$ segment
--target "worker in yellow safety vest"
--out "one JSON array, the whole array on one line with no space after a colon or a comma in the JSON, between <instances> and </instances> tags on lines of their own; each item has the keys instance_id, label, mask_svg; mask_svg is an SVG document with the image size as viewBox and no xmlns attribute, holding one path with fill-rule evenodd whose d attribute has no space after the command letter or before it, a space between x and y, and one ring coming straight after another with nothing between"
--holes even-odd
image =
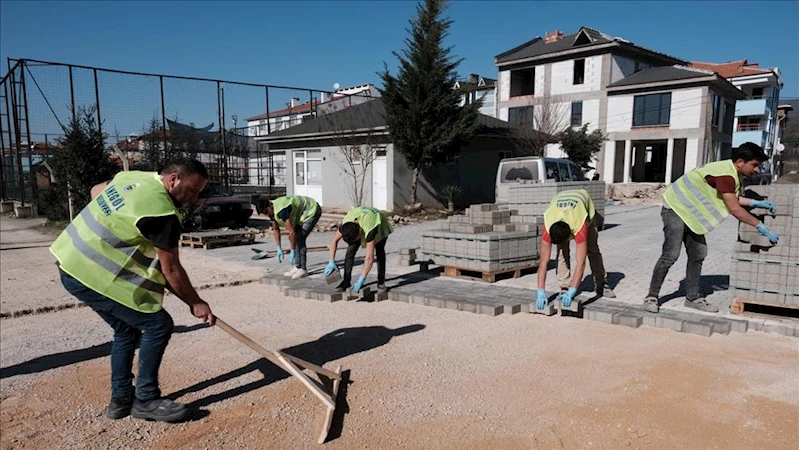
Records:
<instances>
[{"instance_id":1,"label":"worker in yellow safety vest","mask_svg":"<svg viewBox=\"0 0 799 450\"><path fill-rule=\"evenodd\" d=\"M284 196L273 200L267 205L266 213L272 221L273 234L277 245L276 252L278 260L282 264L284 257L281 241L280 227L287 229L291 250L289 256L290 263L295 266L283 275L295 279L300 279L308 276L307 267L307 238L314 229L322 214L322 210L314 198L303 196Z\"/></svg>"},{"instance_id":2,"label":"worker in yellow safety vest","mask_svg":"<svg viewBox=\"0 0 799 450\"><path fill-rule=\"evenodd\" d=\"M595 207L589 193L583 189L560 192L553 199L544 214L544 227L541 238L536 309L543 309L549 300L545 290L547 270L553 244L558 246L558 256L557 277L562 292L557 298L565 307L569 307L576 294L583 277L586 259L589 261L598 295L615 299L615 295L608 285L602 256L598 246L598 233L597 222L602 218L595 212ZM572 239L576 241L577 262L573 277L570 270L570 253L569 244Z\"/></svg>"},{"instance_id":3,"label":"worker in yellow safety vest","mask_svg":"<svg viewBox=\"0 0 799 450\"><path fill-rule=\"evenodd\" d=\"M345 216L330 245L330 258L324 273L326 277L339 269L335 262L335 258L338 242L343 239L348 245L346 254L343 280L336 289L337 292L344 292L350 285L355 256L359 247L366 248L366 255L364 260L362 273L352 288L355 293L359 292L363 286L375 260L375 253L377 257L378 273L377 288L378 292L388 292L385 284L386 262L386 256L385 249L388 236L393 230L391 223L381 211L370 207L356 207Z\"/></svg>"},{"instance_id":4,"label":"worker in yellow safety vest","mask_svg":"<svg viewBox=\"0 0 799 450\"><path fill-rule=\"evenodd\" d=\"M62 283L68 292L89 306L115 330L111 350L111 400L106 410L107 418L118 419L131 415L138 418L169 422L182 420L190 412L186 405L161 397L158 380L158 373L163 355L173 330L173 319L162 307L165 287L190 306L191 314L213 326L216 320L208 304L198 296L180 262L178 251L181 226L179 208L181 204L194 202L207 183L208 173L203 164L192 159L178 159L169 164L160 172L125 171L91 189L91 201L72 221L51 246L50 250L57 260ZM134 351L139 346L138 378L134 390L132 370Z\"/></svg>"},{"instance_id":5,"label":"worker in yellow safety vest","mask_svg":"<svg viewBox=\"0 0 799 450\"><path fill-rule=\"evenodd\" d=\"M761 162L766 160L767 156L759 145L747 141L736 149L732 159L713 162L690 171L671 184L664 194L661 215L664 226L664 242L661 255L654 268L648 294L644 301L643 310L655 313L659 311L659 293L668 271L678 258L682 244L686 247L687 259L685 286L686 293L685 306L708 312L719 312L718 307L709 303L700 294L699 283L703 261L708 253L705 235L715 229L730 213L739 220L754 227L774 244L778 243L778 236L766 228L761 221L745 210L742 206L765 208L776 214L776 208L772 202L750 199L741 196L741 176L750 176L756 173Z\"/></svg>"}]
</instances>

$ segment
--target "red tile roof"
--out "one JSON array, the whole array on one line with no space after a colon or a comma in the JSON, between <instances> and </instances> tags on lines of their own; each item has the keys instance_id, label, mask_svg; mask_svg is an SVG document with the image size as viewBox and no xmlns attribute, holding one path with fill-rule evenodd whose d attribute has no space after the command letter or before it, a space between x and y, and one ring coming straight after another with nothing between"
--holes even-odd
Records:
<instances>
[{"instance_id":1,"label":"red tile roof","mask_svg":"<svg viewBox=\"0 0 799 450\"><path fill-rule=\"evenodd\" d=\"M744 60L728 62L719 64L702 62L691 62L690 65L692 67L714 71L719 75L725 78L732 78L753 75L768 74L773 73L773 69L761 69L757 63L750 64L745 58Z\"/></svg>"}]
</instances>

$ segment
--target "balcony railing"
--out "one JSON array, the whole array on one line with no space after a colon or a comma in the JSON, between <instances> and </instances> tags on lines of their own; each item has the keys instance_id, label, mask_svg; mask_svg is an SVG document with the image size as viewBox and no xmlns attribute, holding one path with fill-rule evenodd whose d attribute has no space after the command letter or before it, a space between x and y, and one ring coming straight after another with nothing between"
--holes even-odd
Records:
<instances>
[{"instance_id":1,"label":"balcony railing","mask_svg":"<svg viewBox=\"0 0 799 450\"><path fill-rule=\"evenodd\" d=\"M746 131L759 131L763 130L762 124L758 123L739 123L736 130L737 132Z\"/></svg>"}]
</instances>

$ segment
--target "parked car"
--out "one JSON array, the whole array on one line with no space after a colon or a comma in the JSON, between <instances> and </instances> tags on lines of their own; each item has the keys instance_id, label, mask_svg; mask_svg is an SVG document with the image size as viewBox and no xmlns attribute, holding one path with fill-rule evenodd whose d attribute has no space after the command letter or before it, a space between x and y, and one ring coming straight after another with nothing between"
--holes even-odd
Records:
<instances>
[{"instance_id":1,"label":"parked car","mask_svg":"<svg viewBox=\"0 0 799 450\"><path fill-rule=\"evenodd\" d=\"M197 230L227 226L235 228L242 228L246 226L253 212L249 199L233 196L221 183L208 181L205 189L200 194L197 204L197 208L189 219L188 229Z\"/></svg>"},{"instance_id":2,"label":"parked car","mask_svg":"<svg viewBox=\"0 0 799 450\"><path fill-rule=\"evenodd\" d=\"M495 191L496 203L507 203L509 194L509 186L522 182L533 183L574 181L586 181L585 175L575 164L567 159L543 157L520 157L518 158L509 158L501 160L497 171Z\"/></svg>"}]
</instances>

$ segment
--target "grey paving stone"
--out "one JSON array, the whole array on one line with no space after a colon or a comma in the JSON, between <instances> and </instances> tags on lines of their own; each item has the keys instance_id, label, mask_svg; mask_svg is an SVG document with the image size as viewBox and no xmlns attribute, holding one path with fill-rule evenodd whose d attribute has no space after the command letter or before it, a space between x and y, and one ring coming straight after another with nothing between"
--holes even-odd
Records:
<instances>
[{"instance_id":1,"label":"grey paving stone","mask_svg":"<svg viewBox=\"0 0 799 450\"><path fill-rule=\"evenodd\" d=\"M748 330L750 321L745 320L727 319L731 326L731 331L741 333L746 333Z\"/></svg>"},{"instance_id":2,"label":"grey paving stone","mask_svg":"<svg viewBox=\"0 0 799 450\"><path fill-rule=\"evenodd\" d=\"M713 334L714 328L714 324L705 322L690 320L683 321L682 332L701 335L702 336L709 337Z\"/></svg>"},{"instance_id":3,"label":"grey paving stone","mask_svg":"<svg viewBox=\"0 0 799 450\"><path fill-rule=\"evenodd\" d=\"M703 323L708 323L713 325L713 332L720 334L729 335L731 328L731 324L728 320L721 318L705 318L700 320Z\"/></svg>"},{"instance_id":4,"label":"grey paving stone","mask_svg":"<svg viewBox=\"0 0 799 450\"><path fill-rule=\"evenodd\" d=\"M467 312L476 313L477 313L477 304L474 303L469 301L460 300L459 302L459 306L458 310Z\"/></svg>"},{"instance_id":5,"label":"grey paving stone","mask_svg":"<svg viewBox=\"0 0 799 450\"><path fill-rule=\"evenodd\" d=\"M530 312L536 314L542 314L547 316L551 316L557 313L557 309L554 300L547 303L544 308L538 309L535 300L529 304Z\"/></svg>"},{"instance_id":6,"label":"grey paving stone","mask_svg":"<svg viewBox=\"0 0 799 450\"><path fill-rule=\"evenodd\" d=\"M683 326L684 320L676 315L667 311L662 311L655 315L655 327L660 328L664 328L669 329L680 332Z\"/></svg>"},{"instance_id":7,"label":"grey paving stone","mask_svg":"<svg viewBox=\"0 0 799 450\"><path fill-rule=\"evenodd\" d=\"M478 312L481 314L488 315L493 317L502 314L504 311L504 307L500 305L487 305L483 304L478 306Z\"/></svg>"},{"instance_id":8,"label":"grey paving stone","mask_svg":"<svg viewBox=\"0 0 799 450\"><path fill-rule=\"evenodd\" d=\"M410 295L408 293L395 290L394 290L390 292L389 293L389 300L401 302L409 303L409 299Z\"/></svg>"},{"instance_id":9,"label":"grey paving stone","mask_svg":"<svg viewBox=\"0 0 799 450\"><path fill-rule=\"evenodd\" d=\"M503 310L503 314L507 314L511 315L516 314L522 312L522 304L509 305L505 304L507 305L502 305Z\"/></svg>"},{"instance_id":10,"label":"grey paving stone","mask_svg":"<svg viewBox=\"0 0 799 450\"><path fill-rule=\"evenodd\" d=\"M613 323L613 317L618 311L617 309L598 306L593 308L584 310L584 318L588 320L596 321L611 324Z\"/></svg>"},{"instance_id":11,"label":"grey paving stone","mask_svg":"<svg viewBox=\"0 0 799 450\"><path fill-rule=\"evenodd\" d=\"M444 307L444 299L443 299L439 297L431 296L428 296L424 297L424 305L433 307L440 308Z\"/></svg>"},{"instance_id":12,"label":"grey paving stone","mask_svg":"<svg viewBox=\"0 0 799 450\"><path fill-rule=\"evenodd\" d=\"M637 328L641 326L643 322L643 318L641 314L637 314L632 311L628 310L614 314L612 320L612 324L627 326L633 328Z\"/></svg>"},{"instance_id":13,"label":"grey paving stone","mask_svg":"<svg viewBox=\"0 0 799 450\"><path fill-rule=\"evenodd\" d=\"M786 325L770 323L764 323L763 332L783 335L786 336L794 336L796 328Z\"/></svg>"}]
</instances>

